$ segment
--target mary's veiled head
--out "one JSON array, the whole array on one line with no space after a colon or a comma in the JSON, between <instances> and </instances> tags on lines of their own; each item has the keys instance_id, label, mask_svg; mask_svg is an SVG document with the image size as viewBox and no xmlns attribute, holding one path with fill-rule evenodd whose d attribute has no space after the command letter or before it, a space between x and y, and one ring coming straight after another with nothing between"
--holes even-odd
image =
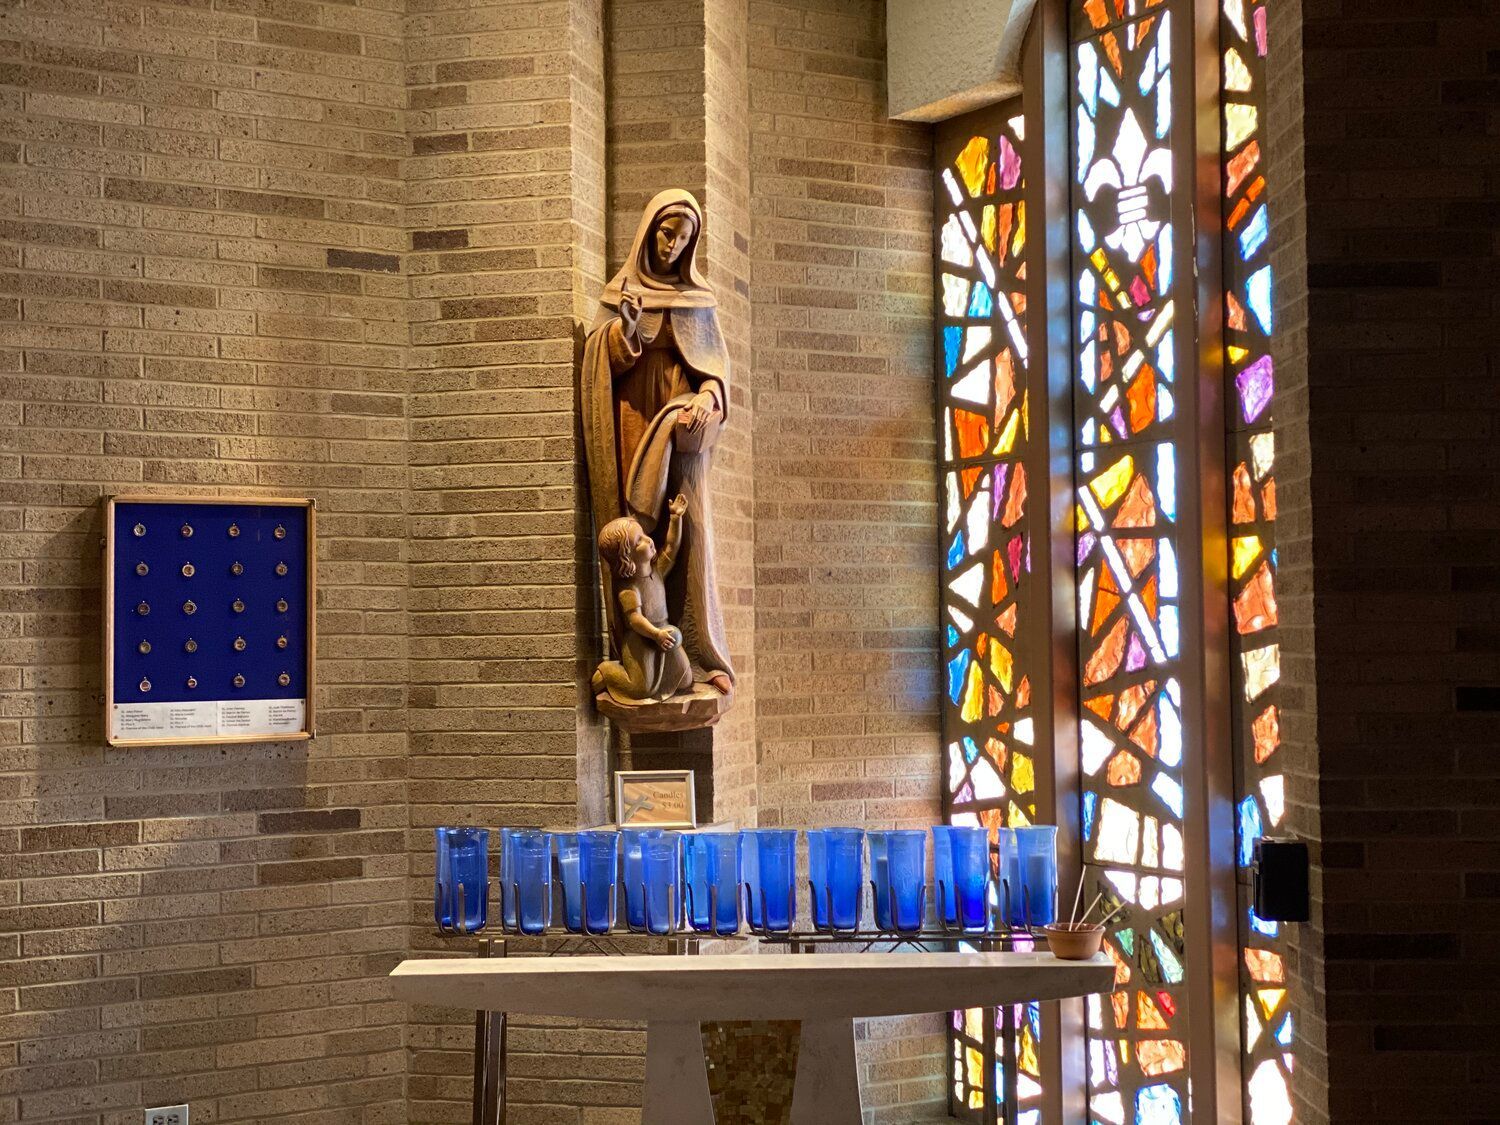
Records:
<instances>
[{"instance_id":1,"label":"mary's veiled head","mask_svg":"<svg viewBox=\"0 0 1500 1125\"><path fill-rule=\"evenodd\" d=\"M664 209L654 218L644 251L649 259L643 264L657 277L680 279L684 258L690 255L698 234L698 219L693 210L682 204L674 204Z\"/></svg>"},{"instance_id":2,"label":"mary's veiled head","mask_svg":"<svg viewBox=\"0 0 1500 1125\"><path fill-rule=\"evenodd\" d=\"M668 309L712 309L716 303L701 274L702 263L699 259L704 226L701 209L690 192L680 189L666 189L652 198L643 211L628 255L601 294L601 315L606 319L614 315L626 290L647 310Z\"/></svg>"}]
</instances>

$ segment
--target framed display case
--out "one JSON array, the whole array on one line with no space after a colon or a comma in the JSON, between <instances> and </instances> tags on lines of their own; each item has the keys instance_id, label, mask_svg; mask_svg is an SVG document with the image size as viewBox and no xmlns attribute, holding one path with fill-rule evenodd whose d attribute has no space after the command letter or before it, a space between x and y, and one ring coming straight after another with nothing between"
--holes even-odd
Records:
<instances>
[{"instance_id":1,"label":"framed display case","mask_svg":"<svg viewBox=\"0 0 1500 1125\"><path fill-rule=\"evenodd\" d=\"M615 811L617 827L691 829L697 826L694 779L692 770L634 770L615 772Z\"/></svg>"},{"instance_id":2,"label":"framed display case","mask_svg":"<svg viewBox=\"0 0 1500 1125\"><path fill-rule=\"evenodd\" d=\"M315 573L315 507L312 499L221 496L123 495L104 499L103 653L105 741L111 746L261 742L311 738L314 730Z\"/></svg>"}]
</instances>

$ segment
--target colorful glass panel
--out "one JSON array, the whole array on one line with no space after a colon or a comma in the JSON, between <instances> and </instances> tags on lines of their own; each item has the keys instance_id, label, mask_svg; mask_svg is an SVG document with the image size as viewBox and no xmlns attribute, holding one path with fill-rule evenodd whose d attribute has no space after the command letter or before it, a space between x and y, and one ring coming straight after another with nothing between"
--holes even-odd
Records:
<instances>
[{"instance_id":1,"label":"colorful glass panel","mask_svg":"<svg viewBox=\"0 0 1500 1125\"><path fill-rule=\"evenodd\" d=\"M1032 662L1047 628L1047 602L1034 591L1032 541L1037 510L1032 498L1040 438L1033 444L1027 337L1026 219L1022 117L1017 102L972 120L987 123L953 145L953 158L938 173L939 390L942 413L942 622L946 803L949 823L998 827L1031 824L1037 816L1037 741L1033 713ZM951 1016L952 1104L985 1120L999 1106L1002 1120L1027 1123L1039 1120L1041 1021L1037 1005L957 1012ZM994 1073L986 1073L986 1051L994 1052Z\"/></svg>"},{"instance_id":2,"label":"colorful glass panel","mask_svg":"<svg viewBox=\"0 0 1500 1125\"><path fill-rule=\"evenodd\" d=\"M1032 685L1024 656L1033 630L1030 485L1027 468L1031 445L1026 334L1025 208L1021 162L1022 118L1014 111L993 133L972 136L938 177L942 230L954 230L962 251L944 255L938 268L942 310L940 373L943 416L943 657L946 668L945 731L951 821L994 826L1031 823L1035 815Z\"/></svg>"},{"instance_id":3,"label":"colorful glass panel","mask_svg":"<svg viewBox=\"0 0 1500 1125\"><path fill-rule=\"evenodd\" d=\"M1141 0L1085 0L1075 9L1074 82L1073 252L1076 335L1074 418L1077 574L1082 720L1080 735L1083 857L1092 888L1115 913L1105 946L1116 967L1117 992L1088 1002L1088 1105L1093 1121L1168 1124L1184 1120L1188 1104L1184 924L1185 744L1181 684L1176 315L1192 308L1191 272L1178 264L1189 240L1172 223L1175 183L1171 20L1192 17L1186 3L1147 4Z\"/></svg>"},{"instance_id":4,"label":"colorful glass panel","mask_svg":"<svg viewBox=\"0 0 1500 1125\"><path fill-rule=\"evenodd\" d=\"M1105 946L1116 967L1117 992L1088 1002L1088 1105L1093 1122L1172 1124L1188 1119L1184 817L1196 795L1185 786L1184 762L1194 751L1183 722L1179 558L1197 574L1197 534L1180 539L1176 506L1180 473L1194 473L1197 436L1181 430L1178 402L1197 376L1177 338L1195 327L1192 230L1173 228L1174 205L1196 185L1176 182L1173 146L1191 143L1192 121L1174 121L1174 79L1192 74L1191 60L1172 60L1172 23L1194 18L1187 0L1072 0L1072 300L1075 318L1073 453L1080 651L1083 856L1092 886L1117 913ZM1036 812L1021 798L1035 782L1031 715L1024 715L1026 744L993 735L1031 702L1026 658L1043 600L1031 590L1028 491L1041 480L1043 461L1024 479L1031 443L1026 358L1019 119L1007 151L1003 129L965 137L940 175L939 231L945 515L944 626L950 807L954 823L1022 823ZM1234 698L1245 1118L1249 1125L1288 1125L1293 1034L1281 933L1251 912L1247 868L1257 838L1284 823L1286 794L1279 754L1280 726L1273 358L1264 118L1268 0L1213 0L1219 13L1223 164L1224 364L1228 399L1229 631ZM1025 1007L954 1015L955 1103L1016 1120L1040 1119L1039 1011ZM995 1049L995 1072L985 1074L986 1049Z\"/></svg>"},{"instance_id":5,"label":"colorful glass panel","mask_svg":"<svg viewBox=\"0 0 1500 1125\"><path fill-rule=\"evenodd\" d=\"M1265 64L1268 47L1268 0L1220 0L1221 77L1223 92L1224 335L1228 412L1231 668L1236 777L1242 957L1244 1110L1246 1125L1286 1125L1291 1120L1292 1018L1287 1006L1285 951L1278 925L1255 918L1251 905L1248 867L1258 835L1277 832L1284 819L1284 776L1280 756L1278 611L1276 597L1274 365L1270 350L1272 277L1266 195Z\"/></svg>"}]
</instances>

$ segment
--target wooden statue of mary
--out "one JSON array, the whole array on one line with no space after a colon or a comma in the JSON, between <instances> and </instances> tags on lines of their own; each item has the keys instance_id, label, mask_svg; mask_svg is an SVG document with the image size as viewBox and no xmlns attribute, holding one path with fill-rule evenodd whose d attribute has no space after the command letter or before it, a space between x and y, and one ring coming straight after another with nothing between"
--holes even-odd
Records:
<instances>
[{"instance_id":1,"label":"wooden statue of mary","mask_svg":"<svg viewBox=\"0 0 1500 1125\"><path fill-rule=\"evenodd\" d=\"M586 339L580 376L583 433L596 535L616 518L632 517L649 537L665 540L669 505L679 492L686 502L677 561L667 580L667 618L678 627L695 683L706 683L728 696L734 683L718 598L713 554L710 485L712 453L728 414L728 361L713 294L701 278L697 256L703 227L701 207L688 191L672 189L657 193L644 210L627 259L601 294L599 311ZM611 657L618 662L627 628L608 567L600 568L609 625Z\"/></svg>"}]
</instances>

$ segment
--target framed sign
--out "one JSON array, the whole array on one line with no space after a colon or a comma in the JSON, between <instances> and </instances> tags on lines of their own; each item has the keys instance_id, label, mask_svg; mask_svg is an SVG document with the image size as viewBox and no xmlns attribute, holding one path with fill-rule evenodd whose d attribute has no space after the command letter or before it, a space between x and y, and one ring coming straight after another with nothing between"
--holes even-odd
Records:
<instances>
[{"instance_id":1,"label":"framed sign","mask_svg":"<svg viewBox=\"0 0 1500 1125\"><path fill-rule=\"evenodd\" d=\"M696 814L694 780L692 770L654 770L650 771L615 771L615 795L616 823L618 827L696 828Z\"/></svg>"},{"instance_id":2,"label":"framed sign","mask_svg":"<svg viewBox=\"0 0 1500 1125\"><path fill-rule=\"evenodd\" d=\"M103 657L106 742L114 746L279 741L312 738L315 632L315 508L311 499L148 495L105 498Z\"/></svg>"}]
</instances>

